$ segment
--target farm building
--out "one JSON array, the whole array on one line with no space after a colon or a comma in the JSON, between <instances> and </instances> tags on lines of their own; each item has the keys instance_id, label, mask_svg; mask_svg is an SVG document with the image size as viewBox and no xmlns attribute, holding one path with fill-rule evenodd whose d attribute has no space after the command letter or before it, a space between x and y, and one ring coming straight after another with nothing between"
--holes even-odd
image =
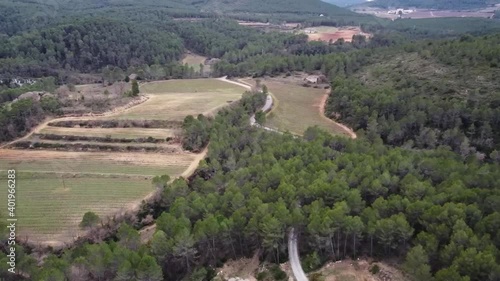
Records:
<instances>
[{"instance_id":1,"label":"farm building","mask_svg":"<svg viewBox=\"0 0 500 281\"><path fill-rule=\"evenodd\" d=\"M319 75L310 75L303 79L308 83L315 84L316 84L320 82L320 78Z\"/></svg>"}]
</instances>

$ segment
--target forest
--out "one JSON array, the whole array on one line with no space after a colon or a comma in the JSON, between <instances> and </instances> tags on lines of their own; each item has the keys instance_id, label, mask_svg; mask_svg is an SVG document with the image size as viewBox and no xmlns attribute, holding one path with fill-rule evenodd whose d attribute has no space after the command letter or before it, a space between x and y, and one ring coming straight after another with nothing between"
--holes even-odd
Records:
<instances>
[{"instance_id":1,"label":"forest","mask_svg":"<svg viewBox=\"0 0 500 281\"><path fill-rule=\"evenodd\" d=\"M350 125L356 130L363 130L374 141L379 138L385 143L390 145L423 148L433 148L444 145L466 157L474 155L483 158L500 149L498 145L500 136L499 85L496 81L500 74L500 38L497 34L479 37L463 36L459 39L405 43L390 41L390 37L376 36L368 42L363 38L358 38L351 44L344 46L337 42L329 47L338 50L333 52L327 49L306 47L301 49L294 54L268 54L254 57L240 63L231 63L225 60L215 66L215 73L237 76L251 75L255 76L276 75L298 71L314 72L319 71L331 78L333 91L325 109L328 116Z\"/></svg>"},{"instance_id":2,"label":"forest","mask_svg":"<svg viewBox=\"0 0 500 281\"><path fill-rule=\"evenodd\" d=\"M31 77L50 76L51 71L61 69L83 72L97 71L106 66L111 65L125 69L131 66L145 64L164 64L178 60L183 52L183 46L180 38L173 34L140 28L111 20L99 19L94 19L26 33L18 36L14 36L0 43L0 73L4 76L13 76L20 75L24 77Z\"/></svg>"},{"instance_id":3,"label":"forest","mask_svg":"<svg viewBox=\"0 0 500 281\"><path fill-rule=\"evenodd\" d=\"M145 216L152 215L156 218L157 229L149 245L140 245L137 230L123 223L112 240L98 244L82 244L57 255L49 255L41 268L35 266L33 257L24 254L20 256L19 270L31 276L31 280L44 280L50 275L55 280L78 278L97 280L208 280L214 276L213 268L228 259L252 255L260 249L260 259L272 263L284 262L287 258L286 230L290 227L299 229L305 268L315 269L325 261L366 256L379 259L396 258L403 260L403 268L417 280L498 280L500 276L499 254L500 238L497 231L500 223L500 192L493 187L500 183L500 166L470 159L466 162L458 155L445 149L418 151L389 147L364 140L352 141L339 137L334 137L316 128L309 128L301 139L248 127L248 117L263 104L265 95L247 93L238 105L220 112L206 129L210 134L209 154L189 181L178 179L169 185L167 176L154 180L163 191L155 202L144 205L133 227L138 227ZM193 118L185 123L193 124Z\"/></svg>"},{"instance_id":4,"label":"forest","mask_svg":"<svg viewBox=\"0 0 500 281\"><path fill-rule=\"evenodd\" d=\"M58 83L67 83L73 73L94 74L103 83L122 81L132 72L145 80L194 78L202 75L179 61L186 50L222 61L212 66L213 76L243 77L290 76L296 71L325 75L330 81L331 93L325 108L326 116L356 129L359 138L355 141L333 136L317 128L310 128L300 137L269 132L249 125L249 117L261 108L266 97L263 93L249 92L238 102L220 111L213 117L187 116L182 124L183 149L197 153L208 146L208 154L191 178L170 180L169 175L159 175L151 181L159 193L152 201L143 202L138 215L95 225L90 234L64 250L44 249L40 263L40 248L17 244L17 275L7 274L6 255L0 257L0 278L7 280L134 280L147 281L174 280L197 281L214 279L217 269L229 260L257 255L266 269L258 280L282 280L283 272L275 265L288 261L287 232L292 227L298 231L303 268L311 272L329 261L358 257L397 261L411 281L500 281L500 145L500 40L498 22L480 19L438 19L385 22L375 21L317 1L294 1L285 6L282 1L237 1L222 9L223 1L161 0L133 1L39 1L35 3L0 0L0 142L20 137L47 116L60 114L58 100L48 95L39 101L29 99L13 102L20 94L29 91L53 91ZM328 43L308 42L306 35L258 31L238 25L233 19L273 21L298 20L305 25L338 25L353 23L375 34L370 38L356 35L350 43L342 40ZM142 245L138 229L156 222L157 228L151 241ZM35 84L11 88L9 80L18 77L55 77L40 79ZM191 17L204 20L183 21L174 17ZM3 218L0 222L1 234L5 230ZM5 237L0 238L5 252ZM316 13L326 13L321 20Z\"/></svg>"}]
</instances>

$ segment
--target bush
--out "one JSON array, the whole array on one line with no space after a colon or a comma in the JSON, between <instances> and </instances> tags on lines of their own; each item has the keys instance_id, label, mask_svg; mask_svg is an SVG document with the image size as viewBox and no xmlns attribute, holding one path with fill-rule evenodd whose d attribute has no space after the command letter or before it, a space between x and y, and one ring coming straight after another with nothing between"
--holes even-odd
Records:
<instances>
[{"instance_id":1,"label":"bush","mask_svg":"<svg viewBox=\"0 0 500 281\"><path fill-rule=\"evenodd\" d=\"M373 274L378 274L380 271L380 267L376 264L374 265L370 268L370 272Z\"/></svg>"},{"instance_id":2,"label":"bush","mask_svg":"<svg viewBox=\"0 0 500 281\"><path fill-rule=\"evenodd\" d=\"M313 252L305 257L302 261L302 265L304 269L305 272L309 272L313 271L317 269L321 266L321 260L317 252Z\"/></svg>"},{"instance_id":3,"label":"bush","mask_svg":"<svg viewBox=\"0 0 500 281\"><path fill-rule=\"evenodd\" d=\"M84 228L93 226L99 222L99 216L93 212L89 212L91 211L85 213L82 220L80 224L80 227Z\"/></svg>"},{"instance_id":4,"label":"bush","mask_svg":"<svg viewBox=\"0 0 500 281\"><path fill-rule=\"evenodd\" d=\"M270 269L270 271L272 275L276 281L287 280L287 274L283 271L281 269L278 265L273 265Z\"/></svg>"}]
</instances>

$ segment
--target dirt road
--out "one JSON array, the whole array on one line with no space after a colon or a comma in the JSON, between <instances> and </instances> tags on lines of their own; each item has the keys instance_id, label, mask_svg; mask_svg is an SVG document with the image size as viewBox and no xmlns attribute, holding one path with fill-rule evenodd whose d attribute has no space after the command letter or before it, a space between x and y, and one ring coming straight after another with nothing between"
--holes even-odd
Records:
<instances>
[{"instance_id":1,"label":"dirt road","mask_svg":"<svg viewBox=\"0 0 500 281\"><path fill-rule=\"evenodd\" d=\"M335 124L343 129L345 133L349 135L352 139L356 139L358 137L357 136L354 131L350 128L340 123L336 122L329 118L325 116L325 106L328 98L330 94L328 91L322 98L319 108L321 117L331 122L335 123Z\"/></svg>"}]
</instances>

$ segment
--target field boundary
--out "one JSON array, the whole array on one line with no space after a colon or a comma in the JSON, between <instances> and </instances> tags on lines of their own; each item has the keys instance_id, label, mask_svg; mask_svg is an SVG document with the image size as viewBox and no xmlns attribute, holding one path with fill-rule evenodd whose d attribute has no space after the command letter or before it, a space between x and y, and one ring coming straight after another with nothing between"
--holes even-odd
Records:
<instances>
[{"instance_id":1,"label":"field boundary","mask_svg":"<svg viewBox=\"0 0 500 281\"><path fill-rule=\"evenodd\" d=\"M325 115L325 108L328 97L332 94L332 90L327 90L325 94L322 98L319 108L319 113L321 117L328 120L329 121L334 123L343 129L344 129L347 134L349 134L352 139L357 139L357 135L352 129L345 125L341 123L335 121L329 118Z\"/></svg>"}]
</instances>

